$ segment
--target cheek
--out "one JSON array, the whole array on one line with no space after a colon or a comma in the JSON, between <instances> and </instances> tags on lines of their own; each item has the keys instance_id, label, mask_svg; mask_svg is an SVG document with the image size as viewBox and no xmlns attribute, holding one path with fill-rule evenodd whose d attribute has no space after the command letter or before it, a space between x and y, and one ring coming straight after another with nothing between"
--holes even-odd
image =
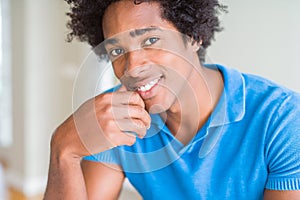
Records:
<instances>
[{"instance_id":1,"label":"cheek","mask_svg":"<svg viewBox=\"0 0 300 200\"><path fill-rule=\"evenodd\" d=\"M173 88L170 88L165 85L159 90L159 95L155 96L153 99L144 101L145 103L146 110L150 113L153 114L165 112L167 110L173 105L177 98L177 95L173 93L175 92Z\"/></svg>"},{"instance_id":2,"label":"cheek","mask_svg":"<svg viewBox=\"0 0 300 200\"><path fill-rule=\"evenodd\" d=\"M125 69L124 59L120 58L118 58L118 59L112 62L112 65L115 76L119 79L124 75Z\"/></svg>"},{"instance_id":3,"label":"cheek","mask_svg":"<svg viewBox=\"0 0 300 200\"><path fill-rule=\"evenodd\" d=\"M114 64L113 66L113 70L115 75L118 79L121 79L122 75L123 77L123 72L121 72L118 68L118 66L117 68Z\"/></svg>"},{"instance_id":4,"label":"cheek","mask_svg":"<svg viewBox=\"0 0 300 200\"><path fill-rule=\"evenodd\" d=\"M190 74L193 68L192 64L185 59L185 58L180 55L177 55L173 53L167 53L163 56L159 57L159 61L158 61L161 65L165 67L167 72L168 72L167 75L170 76L176 80L180 81L182 79L186 79Z\"/></svg>"}]
</instances>

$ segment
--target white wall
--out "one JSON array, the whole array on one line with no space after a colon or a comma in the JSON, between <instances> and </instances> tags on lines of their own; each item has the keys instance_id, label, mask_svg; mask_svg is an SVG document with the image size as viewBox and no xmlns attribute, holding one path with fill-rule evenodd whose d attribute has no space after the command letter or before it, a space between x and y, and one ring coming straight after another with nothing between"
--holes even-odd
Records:
<instances>
[{"instance_id":1,"label":"white wall","mask_svg":"<svg viewBox=\"0 0 300 200\"><path fill-rule=\"evenodd\" d=\"M41 193L44 189L47 176L49 155L49 145L50 137L53 131L72 111L72 90L75 74L71 74L80 66L89 49L86 45L77 43L69 44L65 42L67 30L65 26L67 18L65 14L67 7L63 0L56 0L52 1L42 0L11 0L12 42L12 70L13 92L13 142L12 146L5 148L0 148L0 157L8 163L8 169L6 173L9 184L23 192L29 196Z\"/></svg>"},{"instance_id":2,"label":"white wall","mask_svg":"<svg viewBox=\"0 0 300 200\"><path fill-rule=\"evenodd\" d=\"M300 91L300 81L298 77L300 73L300 14L299 10L300 6L300 1L294 0L283 1L279 0L223 0L224 4L229 6L229 13L222 16L222 24L225 30L217 35L216 40L209 49L208 55L212 61L226 65L230 67L237 68L244 72L254 73L266 77L297 91Z\"/></svg>"}]
</instances>

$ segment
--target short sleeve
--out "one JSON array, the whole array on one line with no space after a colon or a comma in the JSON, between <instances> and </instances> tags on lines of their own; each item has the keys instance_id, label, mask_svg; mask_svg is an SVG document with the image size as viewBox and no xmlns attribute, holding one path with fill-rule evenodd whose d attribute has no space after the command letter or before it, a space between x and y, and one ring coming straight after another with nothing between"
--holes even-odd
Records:
<instances>
[{"instance_id":1,"label":"short sleeve","mask_svg":"<svg viewBox=\"0 0 300 200\"><path fill-rule=\"evenodd\" d=\"M97 162L101 162L111 164L115 164L120 165L120 160L118 154L118 148L116 147L111 149L110 149L100 153L84 157L83 160L85 160Z\"/></svg>"},{"instance_id":2,"label":"short sleeve","mask_svg":"<svg viewBox=\"0 0 300 200\"><path fill-rule=\"evenodd\" d=\"M299 94L294 94L288 96L284 99L274 115L271 122L266 136L265 155L269 174L266 186L267 189L276 190L300 190L300 98Z\"/></svg>"}]
</instances>

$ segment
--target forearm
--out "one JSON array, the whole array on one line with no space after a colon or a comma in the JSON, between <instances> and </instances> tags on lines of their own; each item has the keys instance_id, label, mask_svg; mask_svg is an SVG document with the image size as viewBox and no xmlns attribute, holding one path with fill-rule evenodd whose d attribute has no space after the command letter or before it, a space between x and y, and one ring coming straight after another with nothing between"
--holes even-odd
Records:
<instances>
[{"instance_id":1,"label":"forearm","mask_svg":"<svg viewBox=\"0 0 300 200\"><path fill-rule=\"evenodd\" d=\"M77 200L83 200L88 199L83 175L82 170L80 164L80 158L62 158L58 156L51 155L47 186L44 198L46 200L63 200L68 199Z\"/></svg>"},{"instance_id":2,"label":"forearm","mask_svg":"<svg viewBox=\"0 0 300 200\"><path fill-rule=\"evenodd\" d=\"M150 126L151 120L150 116L146 110L144 103L139 94L125 91L103 94L86 102L72 115L59 126L54 133L51 140L51 149L50 164L48 178L48 182L45 195L45 200L59 200L63 199L80 200L88 199L87 194L87 190L91 194L96 194L93 190L98 192L95 198L103 194L101 190L99 193L98 188L92 190L94 184L89 184L93 178L88 178L84 179L83 173L80 162L82 157L93 154L105 151L116 146L127 145L133 145L136 140L135 136L123 133L127 131L138 133L139 137L145 136L146 132L146 127ZM108 197L117 196L122 185L114 190L114 193L108 194ZM121 184L123 178L123 173L116 175ZM141 127L132 122L134 120L143 124ZM111 187L115 187L114 182ZM123 124L122 128L118 125ZM127 110L129 106L131 111ZM96 169L91 172L95 173ZM110 177L105 178L110 180ZM89 177L95 176L93 174ZM109 192L112 190L105 190Z\"/></svg>"}]
</instances>

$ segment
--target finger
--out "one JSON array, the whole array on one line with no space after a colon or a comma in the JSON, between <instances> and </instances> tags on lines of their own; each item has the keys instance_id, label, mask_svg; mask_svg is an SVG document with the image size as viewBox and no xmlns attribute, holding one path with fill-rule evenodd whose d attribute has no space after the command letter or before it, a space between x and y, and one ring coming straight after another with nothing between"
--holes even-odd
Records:
<instances>
[{"instance_id":1,"label":"finger","mask_svg":"<svg viewBox=\"0 0 300 200\"><path fill-rule=\"evenodd\" d=\"M142 121L144 126L147 128L149 128L151 123L151 118L148 112L143 108L139 106L131 105L124 107L113 107L112 111L115 119L137 119Z\"/></svg>"},{"instance_id":2,"label":"finger","mask_svg":"<svg viewBox=\"0 0 300 200\"><path fill-rule=\"evenodd\" d=\"M143 100L140 95L136 92L132 92L129 100L129 104L132 105L137 105L143 107L141 108L145 108L145 104Z\"/></svg>"},{"instance_id":3,"label":"finger","mask_svg":"<svg viewBox=\"0 0 300 200\"><path fill-rule=\"evenodd\" d=\"M124 143L124 145L132 146L136 141L136 136L135 135L127 134L123 132L122 135L124 135L124 139L125 137L126 139Z\"/></svg>"},{"instance_id":4,"label":"finger","mask_svg":"<svg viewBox=\"0 0 300 200\"><path fill-rule=\"evenodd\" d=\"M121 91L116 92L112 93L112 104L115 105L137 105L142 107L145 108L145 105L143 100L137 92Z\"/></svg>"},{"instance_id":5,"label":"finger","mask_svg":"<svg viewBox=\"0 0 300 200\"><path fill-rule=\"evenodd\" d=\"M142 121L135 119L121 119L123 120L119 120L116 122L120 130L130 135L138 136L139 138L143 138L146 134L147 130Z\"/></svg>"},{"instance_id":6,"label":"finger","mask_svg":"<svg viewBox=\"0 0 300 200\"><path fill-rule=\"evenodd\" d=\"M106 139L111 143L113 147L118 146L126 145L130 146L134 144L136 141L136 135L132 134L127 134L122 131L118 128L116 129L119 129L115 131L106 136Z\"/></svg>"}]
</instances>

